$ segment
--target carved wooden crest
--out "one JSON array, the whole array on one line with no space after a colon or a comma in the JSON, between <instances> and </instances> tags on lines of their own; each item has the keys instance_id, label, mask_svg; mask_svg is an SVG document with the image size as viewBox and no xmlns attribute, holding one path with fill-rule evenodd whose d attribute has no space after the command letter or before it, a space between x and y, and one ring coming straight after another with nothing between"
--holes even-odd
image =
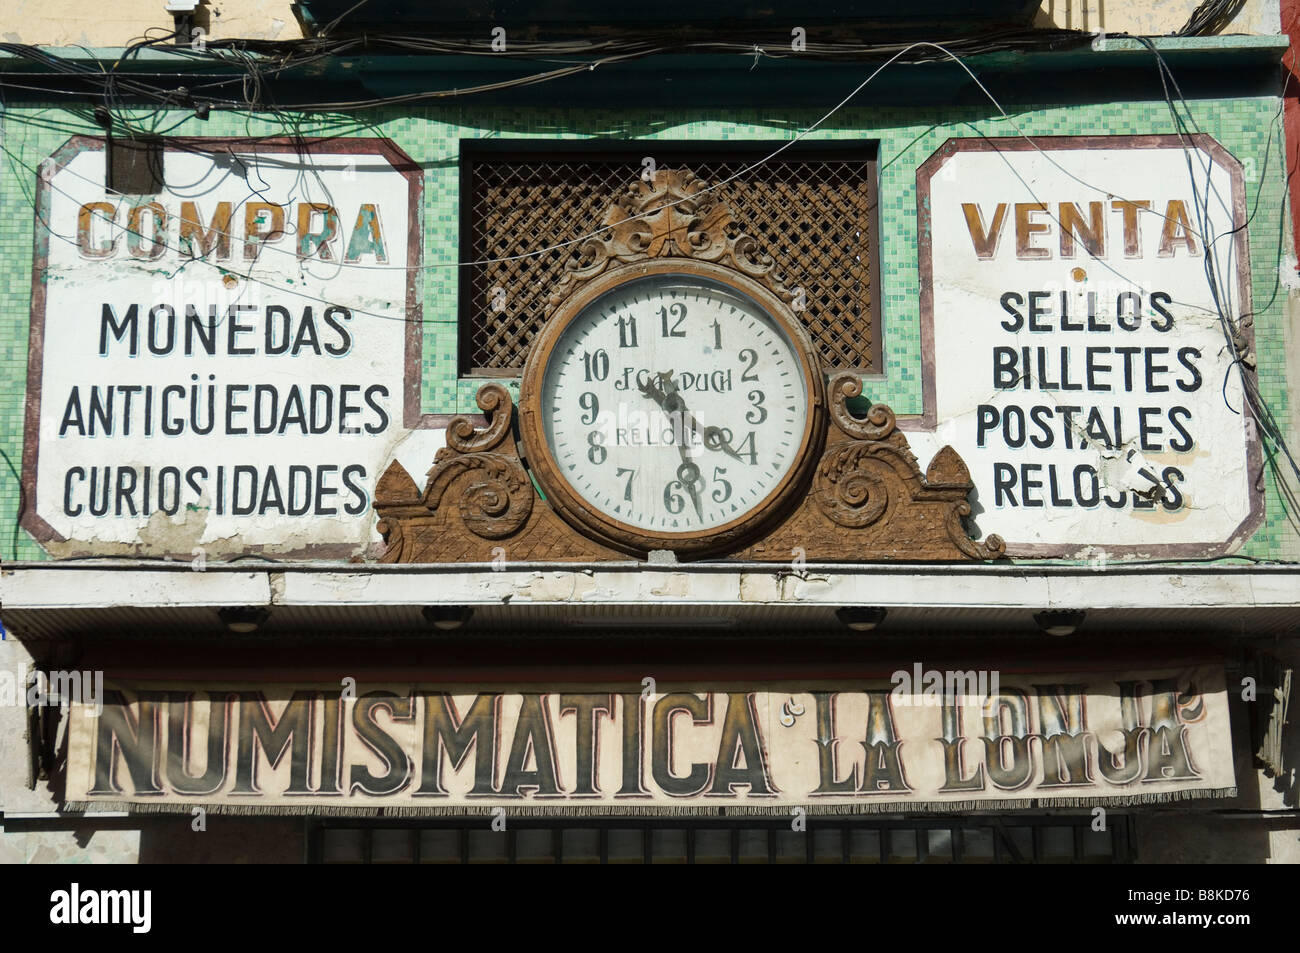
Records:
<instances>
[{"instance_id":1,"label":"carved wooden crest","mask_svg":"<svg viewBox=\"0 0 1300 953\"><path fill-rule=\"evenodd\" d=\"M650 184L641 179L628 187L609 208L597 234L581 243L566 264L566 273L553 289L548 302L548 314L552 313L578 289L613 266L666 257L684 258L714 263L731 268L755 280L789 304L794 295L786 287L773 258L736 224L730 211L703 182L687 171L659 170Z\"/></svg>"},{"instance_id":2,"label":"carved wooden crest","mask_svg":"<svg viewBox=\"0 0 1300 953\"><path fill-rule=\"evenodd\" d=\"M849 412L848 401L861 395L861 381L845 373L831 380L825 404L821 402L822 376L813 374L818 397L810 406L827 417L801 449L798 492L786 493L745 539L723 534L693 545L691 555L789 563L796 553L813 562L930 561L996 558L1004 554L1004 542L994 534L981 543L970 537L964 519L972 513L967 498L974 486L964 463L951 447L942 448L923 475L890 408L876 403L862 419ZM476 398L489 423L478 429L468 417L456 417L447 428L447 446L438 452L422 488L395 460L379 480L374 499L386 562L581 562L627 559L627 554L645 556L646 550L616 536L584 533L570 510L563 519L538 491L516 443L515 408L505 387L487 383ZM631 266L668 259L683 259L683 269L729 269L760 285L787 306L793 299L770 256L736 226L729 211L694 175L661 169L652 182L637 181L612 203L599 232L578 246L549 299L548 314L555 326L557 310L568 309Z\"/></svg>"}]
</instances>

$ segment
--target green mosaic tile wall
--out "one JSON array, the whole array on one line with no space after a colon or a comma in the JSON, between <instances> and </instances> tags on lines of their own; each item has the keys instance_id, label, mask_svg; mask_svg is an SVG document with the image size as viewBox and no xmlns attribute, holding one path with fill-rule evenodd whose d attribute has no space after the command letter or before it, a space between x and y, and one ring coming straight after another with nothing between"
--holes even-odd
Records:
<instances>
[{"instance_id":1,"label":"green mosaic tile wall","mask_svg":"<svg viewBox=\"0 0 1300 953\"><path fill-rule=\"evenodd\" d=\"M360 121L296 117L293 132L303 136L382 136L391 138L426 169L423 408L428 414L475 411L474 394L483 381L457 379L458 148L461 138L604 138L652 141L704 139L787 140L820 117L816 111L612 111L459 107L377 112ZM826 122L807 141L863 138L880 140L881 192L881 282L885 359L884 378L868 383L869 394L905 414L921 411L915 169L950 137L1153 134L1176 132L1167 105L1153 102L1025 109L1010 120L971 107L845 109ZM5 470L0 495L0 558L37 559L45 555L17 526L34 216L32 204L37 164L73 134L96 134L99 130L59 107L9 109L0 116L0 371L0 442ZM1190 110L1197 127L1217 139L1246 165L1259 380L1263 392L1284 429L1294 410L1286 402L1282 322L1286 293L1277 280L1285 239L1281 131L1276 98L1195 101ZM204 123L187 114L140 114L139 123L177 136L273 136L285 133L281 120L214 115ZM1300 539L1293 528L1300 515L1284 511L1271 471L1266 473L1267 522L1240 552L1258 559L1300 559Z\"/></svg>"}]
</instances>

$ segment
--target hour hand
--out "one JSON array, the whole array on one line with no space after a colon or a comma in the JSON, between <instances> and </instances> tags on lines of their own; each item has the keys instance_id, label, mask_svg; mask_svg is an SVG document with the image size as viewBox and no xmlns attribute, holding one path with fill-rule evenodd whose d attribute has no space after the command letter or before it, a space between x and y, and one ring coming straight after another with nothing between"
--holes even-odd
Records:
<instances>
[{"instance_id":1,"label":"hour hand","mask_svg":"<svg viewBox=\"0 0 1300 953\"><path fill-rule=\"evenodd\" d=\"M661 407L664 407L667 397L666 393L660 387L657 382L659 375L655 375L652 379L646 382L638 382L638 388L643 394L651 399Z\"/></svg>"},{"instance_id":2,"label":"hour hand","mask_svg":"<svg viewBox=\"0 0 1300 953\"><path fill-rule=\"evenodd\" d=\"M649 397L665 411L685 411L684 403L671 379L672 371L656 373L649 382L637 384L642 393Z\"/></svg>"}]
</instances>

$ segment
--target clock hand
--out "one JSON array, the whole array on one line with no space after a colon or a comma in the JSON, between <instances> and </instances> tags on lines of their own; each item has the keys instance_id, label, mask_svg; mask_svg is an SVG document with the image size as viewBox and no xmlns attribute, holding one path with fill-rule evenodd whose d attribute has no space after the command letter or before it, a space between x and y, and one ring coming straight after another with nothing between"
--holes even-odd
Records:
<instances>
[{"instance_id":1,"label":"clock hand","mask_svg":"<svg viewBox=\"0 0 1300 953\"><path fill-rule=\"evenodd\" d=\"M702 429L701 434L705 447L711 450L721 449L730 456L743 462L743 457L738 451L734 449L728 441L722 437L722 428L710 426Z\"/></svg>"},{"instance_id":2,"label":"clock hand","mask_svg":"<svg viewBox=\"0 0 1300 953\"><path fill-rule=\"evenodd\" d=\"M690 412L671 378L673 371L655 374L655 383L640 385L640 389L654 400L666 411L679 413L684 424L701 435L705 448L711 450L722 450L730 456L743 462L743 456L732 447L729 441L722 437L722 428L701 425L697 418Z\"/></svg>"},{"instance_id":3,"label":"clock hand","mask_svg":"<svg viewBox=\"0 0 1300 953\"><path fill-rule=\"evenodd\" d=\"M655 375L655 382L638 384L639 389L668 413L678 412L684 419L689 418L692 428L698 430L698 424L690 413L671 379L672 370ZM685 441L677 444L682 462L677 471L677 478L689 495L698 517L702 523L704 519L702 505L697 486L700 476L699 468L691 459L690 447Z\"/></svg>"},{"instance_id":4,"label":"clock hand","mask_svg":"<svg viewBox=\"0 0 1300 953\"><path fill-rule=\"evenodd\" d=\"M700 475L699 469L689 458L689 450L684 446L679 446L680 453L683 461L677 472L678 479L689 494L698 517L702 523L704 519L699 493L696 485Z\"/></svg>"}]
</instances>

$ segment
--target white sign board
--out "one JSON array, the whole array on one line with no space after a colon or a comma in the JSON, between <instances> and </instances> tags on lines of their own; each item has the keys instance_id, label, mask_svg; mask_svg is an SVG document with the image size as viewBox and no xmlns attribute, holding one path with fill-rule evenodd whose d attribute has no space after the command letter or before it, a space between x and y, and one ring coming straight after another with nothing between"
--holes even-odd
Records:
<instances>
[{"instance_id":1,"label":"white sign board","mask_svg":"<svg viewBox=\"0 0 1300 953\"><path fill-rule=\"evenodd\" d=\"M381 470L408 426L418 425L420 170L387 140L332 140L318 144L204 139L170 146L159 155L162 188L157 194L129 197L106 191L104 141L78 136L41 166L24 471L27 528L54 554L131 552L182 554L227 550L342 556L364 551L375 539L370 495Z\"/></svg>"},{"instance_id":2,"label":"white sign board","mask_svg":"<svg viewBox=\"0 0 1300 953\"><path fill-rule=\"evenodd\" d=\"M1244 197L1240 165L1212 139L1151 136L949 141L917 175L926 415L917 425L958 450L976 483L975 517L981 531L1001 534L1011 555L1158 557L1218 555L1234 550L1258 526L1263 506L1253 480L1259 473L1259 449L1243 398L1242 372L1227 337L1239 331L1238 346L1248 352L1250 307Z\"/></svg>"}]
</instances>

